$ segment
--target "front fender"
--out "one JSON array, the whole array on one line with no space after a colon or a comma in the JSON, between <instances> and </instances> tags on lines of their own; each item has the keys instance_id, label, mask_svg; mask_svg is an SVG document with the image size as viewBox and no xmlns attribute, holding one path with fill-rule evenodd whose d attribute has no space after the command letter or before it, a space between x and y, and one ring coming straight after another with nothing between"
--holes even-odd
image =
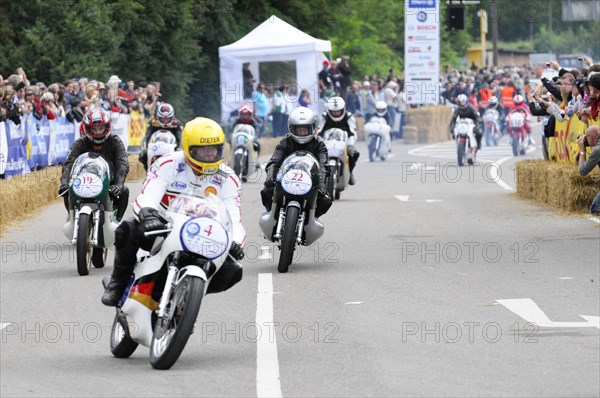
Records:
<instances>
[{"instance_id":1,"label":"front fender","mask_svg":"<svg viewBox=\"0 0 600 398\"><path fill-rule=\"evenodd\" d=\"M181 268L178 273L177 277L175 281L175 285L177 285L186 277L191 276L200 278L206 282L207 278L206 274L203 269L196 265L190 265Z\"/></svg>"}]
</instances>

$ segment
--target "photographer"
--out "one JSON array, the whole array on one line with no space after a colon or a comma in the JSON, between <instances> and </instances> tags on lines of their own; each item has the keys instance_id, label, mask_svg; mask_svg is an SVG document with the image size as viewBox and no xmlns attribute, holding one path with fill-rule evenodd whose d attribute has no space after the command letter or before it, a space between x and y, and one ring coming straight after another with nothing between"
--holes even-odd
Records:
<instances>
[{"instance_id":1,"label":"photographer","mask_svg":"<svg viewBox=\"0 0 600 398\"><path fill-rule=\"evenodd\" d=\"M577 142L579 146L578 162L580 174L584 176L590 173L595 166L600 167L600 145L597 145L600 138L600 126L590 126L585 135L579 135ZM600 214L600 191L593 200L589 211L593 214ZM586 161L586 146L592 147L589 158Z\"/></svg>"}]
</instances>

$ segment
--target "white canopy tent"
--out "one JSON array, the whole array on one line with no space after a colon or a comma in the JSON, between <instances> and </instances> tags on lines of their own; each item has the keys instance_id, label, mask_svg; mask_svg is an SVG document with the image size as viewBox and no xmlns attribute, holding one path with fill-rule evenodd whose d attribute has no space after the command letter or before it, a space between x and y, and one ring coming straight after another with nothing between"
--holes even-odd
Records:
<instances>
[{"instance_id":1,"label":"white canopy tent","mask_svg":"<svg viewBox=\"0 0 600 398\"><path fill-rule=\"evenodd\" d=\"M312 101L318 100L318 74L322 68L322 61L328 58L322 52L331 52L331 42L314 38L273 15L245 36L234 43L219 48L220 66L221 110L222 123L226 123L231 113L240 107L244 101L243 96L243 76L242 71L244 63L250 63L250 69L256 81L260 83L259 68L259 62L296 61L296 81L299 87L298 92L305 88L310 90ZM297 97L291 97L290 101L297 101ZM312 110L317 111L317 107L315 103Z\"/></svg>"}]
</instances>

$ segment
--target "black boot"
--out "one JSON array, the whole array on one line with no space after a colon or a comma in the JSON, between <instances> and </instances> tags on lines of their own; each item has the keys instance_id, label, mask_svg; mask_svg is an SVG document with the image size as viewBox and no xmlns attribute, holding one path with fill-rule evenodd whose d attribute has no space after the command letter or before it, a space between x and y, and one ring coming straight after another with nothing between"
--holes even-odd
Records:
<instances>
[{"instance_id":1,"label":"black boot","mask_svg":"<svg viewBox=\"0 0 600 398\"><path fill-rule=\"evenodd\" d=\"M119 302L128 283L129 278L125 279L116 279L112 277L103 294L101 300L104 305L109 306L116 306Z\"/></svg>"}]
</instances>

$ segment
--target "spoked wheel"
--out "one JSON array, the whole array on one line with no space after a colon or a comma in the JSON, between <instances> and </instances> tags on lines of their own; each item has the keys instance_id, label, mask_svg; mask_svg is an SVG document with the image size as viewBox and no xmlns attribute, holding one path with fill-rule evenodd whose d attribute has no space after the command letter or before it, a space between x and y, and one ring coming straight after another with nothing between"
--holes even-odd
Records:
<instances>
[{"instance_id":1,"label":"spoked wheel","mask_svg":"<svg viewBox=\"0 0 600 398\"><path fill-rule=\"evenodd\" d=\"M173 288L165 312L164 318L157 320L154 328L154 332L150 348L150 362L153 368L158 369L168 369L176 362L184 348L194 327L197 318L204 292L204 286L205 282L201 279L196 277L185 277L180 283Z\"/></svg>"},{"instance_id":2,"label":"spoked wheel","mask_svg":"<svg viewBox=\"0 0 600 398\"><path fill-rule=\"evenodd\" d=\"M77 264L77 268L79 275L84 276L89 274L92 256L92 248L90 244L90 236L92 225L90 222L90 216L87 214L80 214L79 219L77 235L76 252Z\"/></svg>"},{"instance_id":3,"label":"spoked wheel","mask_svg":"<svg viewBox=\"0 0 600 398\"><path fill-rule=\"evenodd\" d=\"M278 271L281 273L286 273L292 261L295 245L297 221L299 216L299 208L292 206L287 208L283 233L281 241L281 251L278 266Z\"/></svg>"},{"instance_id":4,"label":"spoked wheel","mask_svg":"<svg viewBox=\"0 0 600 398\"><path fill-rule=\"evenodd\" d=\"M138 346L136 342L131 339L126 322L120 314L121 309L118 309L114 319L110 340L110 348L113 355L118 358L127 358L132 355Z\"/></svg>"},{"instance_id":5,"label":"spoked wheel","mask_svg":"<svg viewBox=\"0 0 600 398\"><path fill-rule=\"evenodd\" d=\"M102 248L96 247L94 248L93 249L92 256L91 260L94 267L97 268L103 268L106 262L107 255L108 253L108 249L106 248Z\"/></svg>"}]
</instances>

